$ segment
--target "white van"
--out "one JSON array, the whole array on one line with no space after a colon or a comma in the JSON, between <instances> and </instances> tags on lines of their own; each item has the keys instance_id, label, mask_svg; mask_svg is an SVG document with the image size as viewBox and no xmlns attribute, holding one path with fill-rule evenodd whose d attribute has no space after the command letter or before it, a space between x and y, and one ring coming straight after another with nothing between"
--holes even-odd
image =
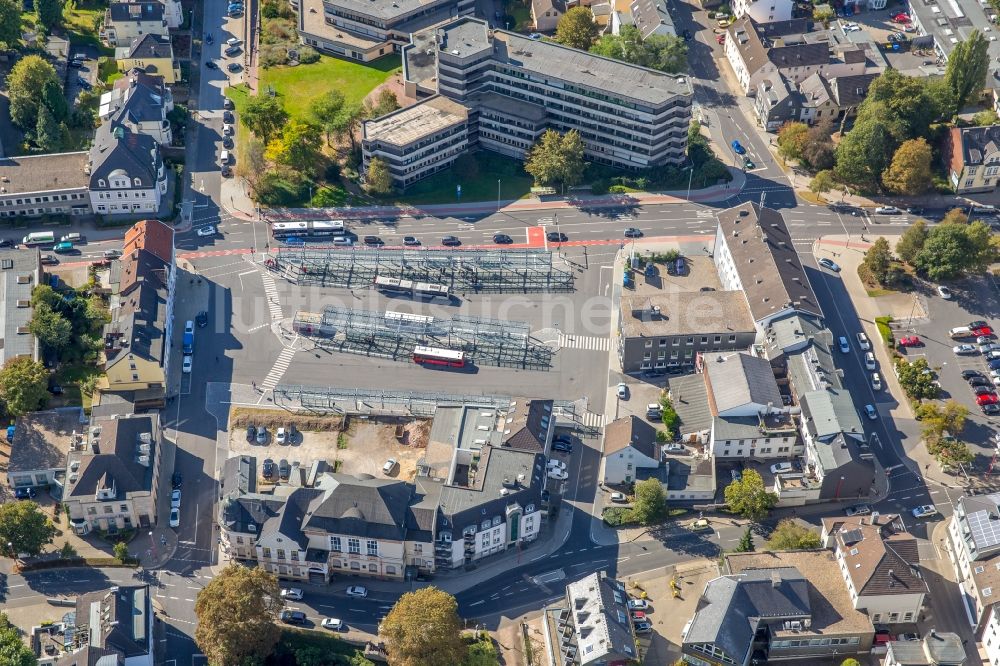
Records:
<instances>
[{"instance_id":1,"label":"white van","mask_svg":"<svg viewBox=\"0 0 1000 666\"><path fill-rule=\"evenodd\" d=\"M997 212L997 208L995 206L986 204L974 204L972 207L972 213L977 214L994 214Z\"/></svg>"},{"instance_id":2,"label":"white van","mask_svg":"<svg viewBox=\"0 0 1000 666\"><path fill-rule=\"evenodd\" d=\"M229 164L231 156L229 150L222 150L220 154L220 164L225 165Z\"/></svg>"},{"instance_id":3,"label":"white van","mask_svg":"<svg viewBox=\"0 0 1000 666\"><path fill-rule=\"evenodd\" d=\"M971 329L965 326L956 327L949 330L949 336L954 339L959 339L964 338L973 337L973 333Z\"/></svg>"}]
</instances>

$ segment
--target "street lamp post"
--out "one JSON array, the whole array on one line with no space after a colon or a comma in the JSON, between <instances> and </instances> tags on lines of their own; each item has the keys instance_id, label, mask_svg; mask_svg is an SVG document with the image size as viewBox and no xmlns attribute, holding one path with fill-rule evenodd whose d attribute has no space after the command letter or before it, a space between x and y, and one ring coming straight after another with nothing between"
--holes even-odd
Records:
<instances>
[{"instance_id":1,"label":"street lamp post","mask_svg":"<svg viewBox=\"0 0 1000 666\"><path fill-rule=\"evenodd\" d=\"M500 210L501 192L501 179L498 178L497 185L498 183L497 206L497 212L501 211Z\"/></svg>"},{"instance_id":2,"label":"street lamp post","mask_svg":"<svg viewBox=\"0 0 1000 666\"><path fill-rule=\"evenodd\" d=\"M690 198L693 176L693 164L688 167L689 173L689 181L687 191L687 195L686 199L689 204L691 200Z\"/></svg>"},{"instance_id":3,"label":"street lamp post","mask_svg":"<svg viewBox=\"0 0 1000 666\"><path fill-rule=\"evenodd\" d=\"M845 476L840 476L838 484L836 489L835 496L835 500L839 500L841 488L845 480Z\"/></svg>"}]
</instances>

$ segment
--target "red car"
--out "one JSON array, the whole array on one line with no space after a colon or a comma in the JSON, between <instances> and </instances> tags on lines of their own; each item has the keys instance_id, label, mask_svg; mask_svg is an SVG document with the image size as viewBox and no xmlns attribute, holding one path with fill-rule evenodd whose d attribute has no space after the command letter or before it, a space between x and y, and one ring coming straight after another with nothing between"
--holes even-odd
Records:
<instances>
[{"instance_id":1,"label":"red car","mask_svg":"<svg viewBox=\"0 0 1000 666\"><path fill-rule=\"evenodd\" d=\"M977 396L976 397L977 405L982 406L988 404L997 404L1000 400L996 393L989 393Z\"/></svg>"},{"instance_id":2,"label":"red car","mask_svg":"<svg viewBox=\"0 0 1000 666\"><path fill-rule=\"evenodd\" d=\"M993 329L989 326L983 326L972 329L972 334L978 337L983 336L993 336Z\"/></svg>"},{"instance_id":3,"label":"red car","mask_svg":"<svg viewBox=\"0 0 1000 666\"><path fill-rule=\"evenodd\" d=\"M918 336L903 336L898 342L899 346L906 347L913 347L920 346L922 343Z\"/></svg>"},{"instance_id":4,"label":"red car","mask_svg":"<svg viewBox=\"0 0 1000 666\"><path fill-rule=\"evenodd\" d=\"M906 14L901 13L893 17L893 21L899 23L905 24L910 22L910 17Z\"/></svg>"},{"instance_id":5,"label":"red car","mask_svg":"<svg viewBox=\"0 0 1000 666\"><path fill-rule=\"evenodd\" d=\"M631 612L632 620L637 622L646 620L646 614L642 611L634 610Z\"/></svg>"},{"instance_id":6,"label":"red car","mask_svg":"<svg viewBox=\"0 0 1000 666\"><path fill-rule=\"evenodd\" d=\"M717 43L721 45L722 44L724 44L726 38L726 34L719 34L716 38Z\"/></svg>"}]
</instances>

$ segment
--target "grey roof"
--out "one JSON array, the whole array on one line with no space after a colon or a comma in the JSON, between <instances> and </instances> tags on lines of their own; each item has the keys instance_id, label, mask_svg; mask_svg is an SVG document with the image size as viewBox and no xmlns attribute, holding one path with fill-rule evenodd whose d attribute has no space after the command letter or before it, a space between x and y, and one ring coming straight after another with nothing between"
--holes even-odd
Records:
<instances>
[{"instance_id":1,"label":"grey roof","mask_svg":"<svg viewBox=\"0 0 1000 666\"><path fill-rule=\"evenodd\" d=\"M723 576L709 582L701 596L704 603L694 615L684 641L688 644L713 643L738 663L743 663L750 646L759 621L768 618L810 618L811 610L806 580L797 569L788 566L771 569L747 570L739 574Z\"/></svg>"},{"instance_id":2,"label":"grey roof","mask_svg":"<svg viewBox=\"0 0 1000 666\"><path fill-rule=\"evenodd\" d=\"M91 172L89 186L91 190L104 190L111 189L107 180L110 175L125 174L134 182L139 178L139 185L134 187L152 188L156 186L158 172L162 161L156 141L148 135L135 132L126 126L105 121L96 131L93 145L90 150ZM99 180L105 180L105 185L101 186Z\"/></svg>"},{"instance_id":3,"label":"grey roof","mask_svg":"<svg viewBox=\"0 0 1000 666\"><path fill-rule=\"evenodd\" d=\"M996 155L1000 150L1000 125L989 126L969 127L955 129L961 136L961 151L963 160L966 165L983 165L986 155Z\"/></svg>"},{"instance_id":4,"label":"grey roof","mask_svg":"<svg viewBox=\"0 0 1000 666\"><path fill-rule=\"evenodd\" d=\"M980 559L1000 550L1000 508L1000 493L993 493L984 495L968 495L960 498L959 503L960 510L958 515L964 514L963 527L968 526L969 536L975 546L975 559Z\"/></svg>"},{"instance_id":5,"label":"grey roof","mask_svg":"<svg viewBox=\"0 0 1000 666\"><path fill-rule=\"evenodd\" d=\"M629 597L622 583L607 576L605 572L596 572L566 586L566 599L574 630L574 637L578 651L579 663L584 666L593 663L603 664L637 659L638 654L626 604Z\"/></svg>"},{"instance_id":6,"label":"grey roof","mask_svg":"<svg viewBox=\"0 0 1000 666\"><path fill-rule=\"evenodd\" d=\"M87 420L82 409L77 407L59 409L28 413L17 417L7 472L41 471L50 470L65 470L68 450L72 435L74 431L82 432L86 430Z\"/></svg>"},{"instance_id":7,"label":"grey roof","mask_svg":"<svg viewBox=\"0 0 1000 666\"><path fill-rule=\"evenodd\" d=\"M0 290L5 306L0 311L0 331L3 337L0 341L0 365L13 358L20 356L27 356L37 360L39 353L39 345L35 336L25 331L32 317L33 309L30 305L32 289L40 283L41 273L40 254L37 249L8 249L0 250ZM29 306L21 307L22 302Z\"/></svg>"},{"instance_id":8,"label":"grey roof","mask_svg":"<svg viewBox=\"0 0 1000 666\"><path fill-rule=\"evenodd\" d=\"M28 156L0 157L0 174L6 194L13 194L84 189L88 186L89 177L85 172L88 160L88 152L78 152Z\"/></svg>"},{"instance_id":9,"label":"grey roof","mask_svg":"<svg viewBox=\"0 0 1000 666\"><path fill-rule=\"evenodd\" d=\"M766 335L769 358L812 344L815 340L817 357L821 363L833 365L829 347L832 341L832 333L823 327L822 321L814 317L797 314L773 321L769 324Z\"/></svg>"},{"instance_id":10,"label":"grey roof","mask_svg":"<svg viewBox=\"0 0 1000 666\"><path fill-rule=\"evenodd\" d=\"M658 461L660 457L659 445L656 438L656 428L646 421L634 415L628 415L614 421L605 427L604 438L604 457L630 446L644 455Z\"/></svg>"},{"instance_id":11,"label":"grey roof","mask_svg":"<svg viewBox=\"0 0 1000 666\"><path fill-rule=\"evenodd\" d=\"M470 97L472 102L478 103L480 107L497 111L506 115L538 123L544 122L548 115L545 108L536 104L498 93L487 91L476 93Z\"/></svg>"},{"instance_id":12,"label":"grey roof","mask_svg":"<svg viewBox=\"0 0 1000 666\"><path fill-rule=\"evenodd\" d=\"M760 419L755 416L751 417L716 417L713 421L713 439L718 440L726 440L749 439L760 437L761 433L760 424Z\"/></svg>"},{"instance_id":13,"label":"grey roof","mask_svg":"<svg viewBox=\"0 0 1000 666\"><path fill-rule=\"evenodd\" d=\"M114 487L116 500L124 499L129 493L152 491L153 462L158 454L159 440L158 417L154 414L144 414L121 418L93 421L89 433L90 448L85 451L75 451L69 454L70 465L75 461L80 462L77 481L68 480L64 496L68 498L94 500L97 490ZM140 463L140 436L149 433L150 450L148 454L149 464Z\"/></svg>"},{"instance_id":14,"label":"grey roof","mask_svg":"<svg viewBox=\"0 0 1000 666\"><path fill-rule=\"evenodd\" d=\"M359 14L363 16L368 16L392 23L404 19L413 14L426 12L434 9L435 5L441 5L443 9L447 3L440 0L325 0L324 4L335 10L342 10L351 14Z\"/></svg>"},{"instance_id":15,"label":"grey roof","mask_svg":"<svg viewBox=\"0 0 1000 666\"><path fill-rule=\"evenodd\" d=\"M109 367L126 359L132 355L162 364L165 354L167 342L165 336L167 301L169 294L163 262L151 253L144 250L136 250L133 254L125 256L118 260L120 271L118 300L112 311L112 320L105 327L105 366Z\"/></svg>"},{"instance_id":16,"label":"grey roof","mask_svg":"<svg viewBox=\"0 0 1000 666\"><path fill-rule=\"evenodd\" d=\"M821 316L822 312L795 248L782 215L775 210L748 202L721 212L718 216L719 228L732 256L754 320L760 321L790 307L800 311Z\"/></svg>"},{"instance_id":17,"label":"grey roof","mask_svg":"<svg viewBox=\"0 0 1000 666\"><path fill-rule=\"evenodd\" d=\"M667 8L666 0L633 0L630 5L630 9L635 27L639 29L643 40L653 34L662 34L666 31L676 36L676 32L673 20Z\"/></svg>"},{"instance_id":18,"label":"grey roof","mask_svg":"<svg viewBox=\"0 0 1000 666\"><path fill-rule=\"evenodd\" d=\"M414 485L393 479L361 478L346 474L326 474L318 484L321 492L312 497L301 523L302 530L402 541L405 537L409 516L409 506L414 496Z\"/></svg>"},{"instance_id":19,"label":"grey roof","mask_svg":"<svg viewBox=\"0 0 1000 666\"><path fill-rule=\"evenodd\" d=\"M492 44L493 60L536 75L543 79L556 79L581 87L596 94L611 95L649 105L660 106L671 102L678 96L693 96L693 89L686 76L669 74L598 56L550 41L530 39L526 36L501 30L491 30L486 21L470 18L460 18L439 28L438 34L443 36L439 50L461 57L490 50Z\"/></svg>"},{"instance_id":20,"label":"grey roof","mask_svg":"<svg viewBox=\"0 0 1000 666\"><path fill-rule=\"evenodd\" d=\"M152 650L152 636L149 631L153 612L148 585L118 585L110 589L86 593L77 598L75 623L76 630L86 632L89 639L83 639L91 645L118 653L126 659L150 654Z\"/></svg>"},{"instance_id":21,"label":"grey roof","mask_svg":"<svg viewBox=\"0 0 1000 666\"><path fill-rule=\"evenodd\" d=\"M767 120L774 122L798 120L801 110L801 95L780 72L775 71L768 74L760 81L757 92L758 100L766 100L767 114Z\"/></svg>"},{"instance_id":22,"label":"grey roof","mask_svg":"<svg viewBox=\"0 0 1000 666\"><path fill-rule=\"evenodd\" d=\"M841 389L829 389L808 392L801 395L800 400L804 420L810 433L818 440L826 441L841 433L857 438L864 438L864 429L849 393Z\"/></svg>"},{"instance_id":23,"label":"grey roof","mask_svg":"<svg viewBox=\"0 0 1000 666\"><path fill-rule=\"evenodd\" d=\"M160 21L164 21L164 6L159 0L152 0L148 2L112 2L107 9L108 13L113 23Z\"/></svg>"},{"instance_id":24,"label":"grey roof","mask_svg":"<svg viewBox=\"0 0 1000 666\"><path fill-rule=\"evenodd\" d=\"M170 37L148 33L139 38L134 39L128 49L127 57L131 59L160 58L172 58L173 52Z\"/></svg>"},{"instance_id":25,"label":"grey roof","mask_svg":"<svg viewBox=\"0 0 1000 666\"><path fill-rule=\"evenodd\" d=\"M742 352L719 352L703 354L702 368L707 377L710 393L710 398L714 404L716 414L740 407L749 403L754 403L765 406L769 404L779 407L782 403L781 397L773 371L768 361Z\"/></svg>"},{"instance_id":26,"label":"grey roof","mask_svg":"<svg viewBox=\"0 0 1000 666\"><path fill-rule=\"evenodd\" d=\"M261 525L259 533L261 538L276 535L295 543L299 546L300 550L306 550L308 546L308 538L304 533L311 503L322 495L322 490L315 488L300 488L295 488L285 497L285 501L277 510L274 516L270 517Z\"/></svg>"},{"instance_id":27,"label":"grey roof","mask_svg":"<svg viewBox=\"0 0 1000 666\"><path fill-rule=\"evenodd\" d=\"M122 92L118 106L118 110L112 116L112 124L127 122L136 123L163 121L166 117L166 102L170 97L170 93L163 83L163 77L149 74L133 69L128 75L116 82L116 88ZM120 81L125 81L126 85L118 87Z\"/></svg>"},{"instance_id":28,"label":"grey roof","mask_svg":"<svg viewBox=\"0 0 1000 666\"><path fill-rule=\"evenodd\" d=\"M872 82L877 78L878 74L873 73L859 75L835 77L829 81L836 101L841 108L853 107L859 105L867 95Z\"/></svg>"},{"instance_id":29,"label":"grey roof","mask_svg":"<svg viewBox=\"0 0 1000 666\"><path fill-rule=\"evenodd\" d=\"M712 425L713 417L708 398L708 391L702 374L690 374L686 375L668 377L668 387L671 397L673 406L680 418L682 434L708 431Z\"/></svg>"},{"instance_id":30,"label":"grey roof","mask_svg":"<svg viewBox=\"0 0 1000 666\"><path fill-rule=\"evenodd\" d=\"M939 632L932 630L921 641L912 641L906 640L889 642L887 647L892 656L885 660L902 666L962 666L965 662L967 656L964 647L963 639L955 633L945 632Z\"/></svg>"},{"instance_id":31,"label":"grey roof","mask_svg":"<svg viewBox=\"0 0 1000 666\"><path fill-rule=\"evenodd\" d=\"M125 662L124 657L115 651L91 645L86 645L77 651L63 655L55 662L56 666L124 666Z\"/></svg>"},{"instance_id":32,"label":"grey roof","mask_svg":"<svg viewBox=\"0 0 1000 666\"><path fill-rule=\"evenodd\" d=\"M485 518L504 515L506 507L515 503L524 506L531 504L541 507L541 492L544 482L543 456L539 453L490 446L483 449L479 464L479 474L474 487L451 485L443 485L439 497L439 515L441 527L446 527L446 522L454 529L461 530L472 525L478 525Z\"/></svg>"},{"instance_id":33,"label":"grey roof","mask_svg":"<svg viewBox=\"0 0 1000 666\"><path fill-rule=\"evenodd\" d=\"M820 72L815 72L804 80L799 85L799 91L801 94L801 102L803 107L815 107L820 106L829 101L833 101L833 93L827 80Z\"/></svg>"},{"instance_id":34,"label":"grey roof","mask_svg":"<svg viewBox=\"0 0 1000 666\"><path fill-rule=\"evenodd\" d=\"M743 333L752 334L755 330L754 323L744 295L738 291L669 291L663 290L652 293L635 293L623 294L620 300L622 335L629 338L686 335L730 335ZM660 314L655 316L652 310L655 306L660 308Z\"/></svg>"}]
</instances>

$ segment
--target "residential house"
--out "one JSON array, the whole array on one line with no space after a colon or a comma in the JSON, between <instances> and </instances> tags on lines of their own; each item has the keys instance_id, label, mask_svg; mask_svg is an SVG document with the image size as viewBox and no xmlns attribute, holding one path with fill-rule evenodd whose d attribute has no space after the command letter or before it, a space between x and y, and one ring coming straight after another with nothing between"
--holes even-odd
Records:
<instances>
[{"instance_id":1,"label":"residential house","mask_svg":"<svg viewBox=\"0 0 1000 666\"><path fill-rule=\"evenodd\" d=\"M171 91L164 83L161 76L147 74L141 70L133 69L115 82L111 91L102 94L100 102L99 117L104 123L109 121L114 125L124 125L136 133L148 135L163 145L170 145L172 139L171 126L168 117L174 106Z\"/></svg>"},{"instance_id":2,"label":"residential house","mask_svg":"<svg viewBox=\"0 0 1000 666\"><path fill-rule=\"evenodd\" d=\"M788 21L792 19L792 12L794 5L793 0L734 0L732 7L733 15L738 19L749 17L759 24L775 22Z\"/></svg>"},{"instance_id":3,"label":"residential house","mask_svg":"<svg viewBox=\"0 0 1000 666\"><path fill-rule=\"evenodd\" d=\"M662 457L661 446L656 437L657 431L651 424L634 415L630 415L617 419L605 427L603 452L600 477L604 485L622 485L637 482L639 470L659 469Z\"/></svg>"},{"instance_id":4,"label":"residential house","mask_svg":"<svg viewBox=\"0 0 1000 666\"><path fill-rule=\"evenodd\" d=\"M110 121L99 126L89 154L89 187L90 203L94 213L106 216L124 215L157 214L168 188L167 173L157 141L151 136L135 131L126 124L116 124Z\"/></svg>"},{"instance_id":5,"label":"residential house","mask_svg":"<svg viewBox=\"0 0 1000 666\"><path fill-rule=\"evenodd\" d=\"M977 127L950 128L943 141L942 152L943 160L947 166L949 179L957 194L963 194L995 191L1000 180L1000 126L981 126Z\"/></svg>"},{"instance_id":6,"label":"residential house","mask_svg":"<svg viewBox=\"0 0 1000 666\"><path fill-rule=\"evenodd\" d=\"M161 424L156 413L92 420L89 428L72 435L67 467L67 480L62 503L67 507L70 525L76 534L87 534L94 530L111 533L127 530L150 528L156 524L162 440Z\"/></svg>"},{"instance_id":7,"label":"residential house","mask_svg":"<svg viewBox=\"0 0 1000 666\"><path fill-rule=\"evenodd\" d=\"M154 666L154 612L149 585L117 585L108 589L88 592L76 598L75 613L67 613L57 626L64 639L64 653L54 658L45 653L40 654L39 664L59 666Z\"/></svg>"},{"instance_id":8,"label":"residential house","mask_svg":"<svg viewBox=\"0 0 1000 666\"><path fill-rule=\"evenodd\" d=\"M965 642L958 634L947 632L941 632L931 629L923 639L917 640L897 640L888 642L886 656L881 666L963 666L966 662L966 651L964 647Z\"/></svg>"},{"instance_id":9,"label":"residential house","mask_svg":"<svg viewBox=\"0 0 1000 666\"><path fill-rule=\"evenodd\" d=\"M605 666L635 662L639 658L635 635L627 605L628 594L623 583L610 577L604 571L593 573L566 586L565 599L546 608L544 614L546 645L556 658L548 663L575 664L582 666Z\"/></svg>"},{"instance_id":10,"label":"residential house","mask_svg":"<svg viewBox=\"0 0 1000 666\"><path fill-rule=\"evenodd\" d=\"M724 575L709 582L702 593L695 613L681 633L683 658L687 664L732 664L739 666L798 658L841 658L870 651L874 635L874 627L867 615L854 609L832 553L825 551L796 551L792 552L734 553L725 555Z\"/></svg>"},{"instance_id":11,"label":"residential house","mask_svg":"<svg viewBox=\"0 0 1000 666\"><path fill-rule=\"evenodd\" d=\"M113 262L111 273L111 321L105 326L102 364L105 375L98 381L98 393L127 393L136 405L151 406L163 405L169 371L176 274L172 228L152 219L135 224L126 234L122 257Z\"/></svg>"},{"instance_id":12,"label":"residential house","mask_svg":"<svg viewBox=\"0 0 1000 666\"><path fill-rule=\"evenodd\" d=\"M35 287L41 284L42 272L38 249L25 248L21 249L0 249L0 294L5 305L0 336L0 366L13 358L26 357L39 360L40 348L38 341L28 328L33 315L33 308L31 304L31 295Z\"/></svg>"},{"instance_id":13,"label":"residential house","mask_svg":"<svg viewBox=\"0 0 1000 666\"><path fill-rule=\"evenodd\" d=\"M89 155L86 151L43 155L6 157L0 158L0 218L15 217L36 217L44 215L72 215L91 214L91 209L88 190L89 176L87 172Z\"/></svg>"},{"instance_id":14,"label":"residential house","mask_svg":"<svg viewBox=\"0 0 1000 666\"><path fill-rule=\"evenodd\" d=\"M87 419L79 406L23 414L15 419L13 438L9 440L11 449L6 472L8 484L13 488L40 487L47 488L52 496L57 499L61 497L66 477L67 453L74 433L86 427Z\"/></svg>"},{"instance_id":15,"label":"residential house","mask_svg":"<svg viewBox=\"0 0 1000 666\"><path fill-rule=\"evenodd\" d=\"M146 73L162 76L165 83L174 85L180 78L180 71L174 57L171 41L169 36L148 33L133 39L126 45L116 48L115 55L118 71L125 72L138 68Z\"/></svg>"},{"instance_id":16,"label":"residential house","mask_svg":"<svg viewBox=\"0 0 1000 666\"><path fill-rule=\"evenodd\" d=\"M144 2L111 2L105 11L104 20L100 30L100 38L105 45L113 48L130 46L133 41L148 35L168 37L169 29L165 16L165 5L155 0L148 0Z\"/></svg>"},{"instance_id":17,"label":"residential house","mask_svg":"<svg viewBox=\"0 0 1000 666\"><path fill-rule=\"evenodd\" d=\"M550 33L554 32L559 19L566 10L566 4L561 0L532 0L530 4L530 8L532 23L535 31L543 33Z\"/></svg>"},{"instance_id":18,"label":"residential house","mask_svg":"<svg viewBox=\"0 0 1000 666\"><path fill-rule=\"evenodd\" d=\"M773 72L760 80L754 105L757 122L768 131L774 132L787 122L798 121L814 124L825 121L840 122L855 115L858 107L867 94L868 89L878 74L872 73L831 78L824 72L817 72L796 86L778 72ZM864 57L863 51L848 52L848 57Z\"/></svg>"},{"instance_id":19,"label":"residential house","mask_svg":"<svg viewBox=\"0 0 1000 666\"><path fill-rule=\"evenodd\" d=\"M632 23L639 31L643 40L654 35L665 36L677 36L677 31L673 19L668 10L666 0L632 0L629 5L629 13Z\"/></svg>"},{"instance_id":20,"label":"residential house","mask_svg":"<svg viewBox=\"0 0 1000 666\"><path fill-rule=\"evenodd\" d=\"M833 546L843 579L856 609L865 611L875 625L916 624L929 590L921 572L919 552L916 539L906 531L898 515L874 513L863 516L823 518L823 538L827 547Z\"/></svg>"}]
</instances>

